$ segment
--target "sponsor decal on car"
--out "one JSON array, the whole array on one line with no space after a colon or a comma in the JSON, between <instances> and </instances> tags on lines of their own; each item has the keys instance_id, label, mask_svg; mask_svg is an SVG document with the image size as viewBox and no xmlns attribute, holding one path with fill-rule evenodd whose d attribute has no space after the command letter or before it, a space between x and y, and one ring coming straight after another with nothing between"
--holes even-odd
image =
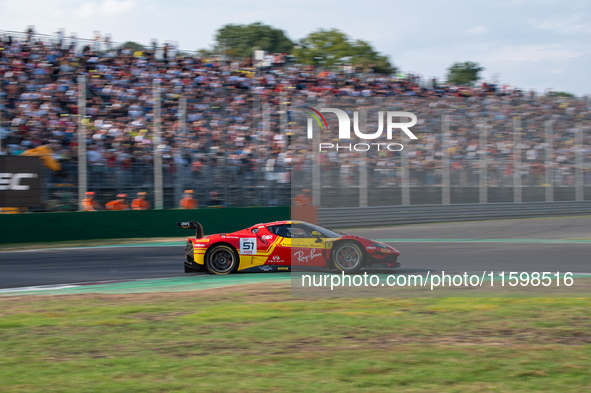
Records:
<instances>
[{"instance_id":1,"label":"sponsor decal on car","mask_svg":"<svg viewBox=\"0 0 591 393\"><path fill-rule=\"evenodd\" d=\"M289 267L283 267L281 266L276 269L278 270L289 270Z\"/></svg>"},{"instance_id":2,"label":"sponsor decal on car","mask_svg":"<svg viewBox=\"0 0 591 393\"><path fill-rule=\"evenodd\" d=\"M299 262L307 263L314 259L314 258L319 257L323 254L319 253L315 253L316 249L311 249L309 255L304 255L304 251L299 251L294 253L294 257L298 259L296 260Z\"/></svg>"},{"instance_id":3,"label":"sponsor decal on car","mask_svg":"<svg viewBox=\"0 0 591 393\"><path fill-rule=\"evenodd\" d=\"M269 263L283 263L284 261L279 255L275 255L269 259L268 262Z\"/></svg>"},{"instance_id":4,"label":"sponsor decal on car","mask_svg":"<svg viewBox=\"0 0 591 393\"><path fill-rule=\"evenodd\" d=\"M264 240L269 240L273 238L273 236L271 235L263 235L262 238Z\"/></svg>"},{"instance_id":5,"label":"sponsor decal on car","mask_svg":"<svg viewBox=\"0 0 591 393\"><path fill-rule=\"evenodd\" d=\"M256 238L241 238L240 241L240 253L242 254L249 255L253 255L257 253L257 245Z\"/></svg>"},{"instance_id":6,"label":"sponsor decal on car","mask_svg":"<svg viewBox=\"0 0 591 393\"><path fill-rule=\"evenodd\" d=\"M270 266L266 265L261 265L263 266L259 266L259 269L264 272L267 272L272 270L274 269Z\"/></svg>"}]
</instances>

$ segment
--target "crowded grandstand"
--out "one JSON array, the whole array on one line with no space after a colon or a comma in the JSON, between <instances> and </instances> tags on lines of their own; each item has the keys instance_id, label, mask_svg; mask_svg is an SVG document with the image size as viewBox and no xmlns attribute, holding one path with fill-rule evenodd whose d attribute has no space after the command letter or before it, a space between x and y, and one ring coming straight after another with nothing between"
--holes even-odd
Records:
<instances>
[{"instance_id":1,"label":"crowded grandstand","mask_svg":"<svg viewBox=\"0 0 591 393\"><path fill-rule=\"evenodd\" d=\"M47 169L45 210L77 210L78 76L86 76L86 110L88 186L102 205L124 191L129 195L153 189L153 149L162 151L165 207L177 207L185 189L195 190L195 197L204 206L212 191L220 195L223 206L290 205L292 177L301 176L302 187L310 188L312 166L317 162L322 168L322 184L327 187L357 187L362 159L370 188L391 190L401 186L407 164L409 187L441 186L444 159L449 159L451 184L460 187L478 186L482 157L486 156L488 188L513 187L515 170L520 171L524 187L561 187L574 187L577 164L587 184L591 183L591 133L577 143L576 132L591 127L591 107L588 97L567 97L547 92L526 91L512 86L484 82L472 87L450 85L415 74L382 75L370 67L342 66L330 69L298 64L283 54L276 54L263 64L255 64L249 59L197 55L166 45L133 49L103 40L81 40L74 37L39 35L30 30L27 34L0 33L0 117L1 155L19 155L40 145L49 147L61 170ZM420 121L412 130L420 137L415 141L405 140L405 162L398 152L383 151L364 154L344 150L315 153L303 146L305 114L298 107L320 102L352 110L366 110L368 129L376 129L378 110L400 110L414 113ZM154 142L154 107L153 80L161 81L161 140ZM442 127L450 130L444 155L442 145ZM384 194L370 204L393 204ZM519 127L520 141L515 150L514 128ZM484 151L480 146L483 129L487 134ZM329 141L337 136L324 133L321 140ZM186 99L186 109L181 106L181 98Z\"/></svg>"}]
</instances>

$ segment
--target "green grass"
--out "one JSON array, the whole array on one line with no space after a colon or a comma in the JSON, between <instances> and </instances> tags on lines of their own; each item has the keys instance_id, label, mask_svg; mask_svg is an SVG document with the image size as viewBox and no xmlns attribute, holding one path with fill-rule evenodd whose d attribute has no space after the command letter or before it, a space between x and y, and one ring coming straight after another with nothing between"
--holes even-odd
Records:
<instances>
[{"instance_id":1,"label":"green grass","mask_svg":"<svg viewBox=\"0 0 591 393\"><path fill-rule=\"evenodd\" d=\"M591 325L591 298L466 298L408 299L301 299L291 298L288 287L257 287L171 294L43 296L0 298L0 392L257 392L261 391L328 392L381 392L404 391L496 392L537 391L583 392L591 389Z\"/></svg>"}]
</instances>

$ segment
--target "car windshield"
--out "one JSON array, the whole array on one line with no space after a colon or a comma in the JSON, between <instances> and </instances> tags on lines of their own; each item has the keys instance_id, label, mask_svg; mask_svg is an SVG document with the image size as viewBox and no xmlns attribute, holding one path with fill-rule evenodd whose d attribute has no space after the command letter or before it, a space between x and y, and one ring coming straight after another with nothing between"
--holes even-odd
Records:
<instances>
[{"instance_id":1,"label":"car windshield","mask_svg":"<svg viewBox=\"0 0 591 393\"><path fill-rule=\"evenodd\" d=\"M317 231L321 233L323 237L332 238L339 238L343 235L336 232L316 225L308 223L304 223L304 225L308 227L313 231Z\"/></svg>"}]
</instances>

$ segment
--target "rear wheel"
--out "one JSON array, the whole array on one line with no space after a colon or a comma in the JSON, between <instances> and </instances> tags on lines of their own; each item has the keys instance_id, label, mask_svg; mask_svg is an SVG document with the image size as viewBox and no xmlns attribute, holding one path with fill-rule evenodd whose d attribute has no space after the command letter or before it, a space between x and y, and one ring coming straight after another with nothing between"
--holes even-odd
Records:
<instances>
[{"instance_id":1,"label":"rear wheel","mask_svg":"<svg viewBox=\"0 0 591 393\"><path fill-rule=\"evenodd\" d=\"M207 253L206 258L206 267L211 274L222 275L233 273L238 269L239 261L238 254L235 249L228 245L224 244L214 245Z\"/></svg>"},{"instance_id":2,"label":"rear wheel","mask_svg":"<svg viewBox=\"0 0 591 393\"><path fill-rule=\"evenodd\" d=\"M333 263L336 268L347 273L353 273L358 271L362 267L364 258L363 252L358 244L353 242L344 242L335 246L333 253Z\"/></svg>"}]
</instances>

